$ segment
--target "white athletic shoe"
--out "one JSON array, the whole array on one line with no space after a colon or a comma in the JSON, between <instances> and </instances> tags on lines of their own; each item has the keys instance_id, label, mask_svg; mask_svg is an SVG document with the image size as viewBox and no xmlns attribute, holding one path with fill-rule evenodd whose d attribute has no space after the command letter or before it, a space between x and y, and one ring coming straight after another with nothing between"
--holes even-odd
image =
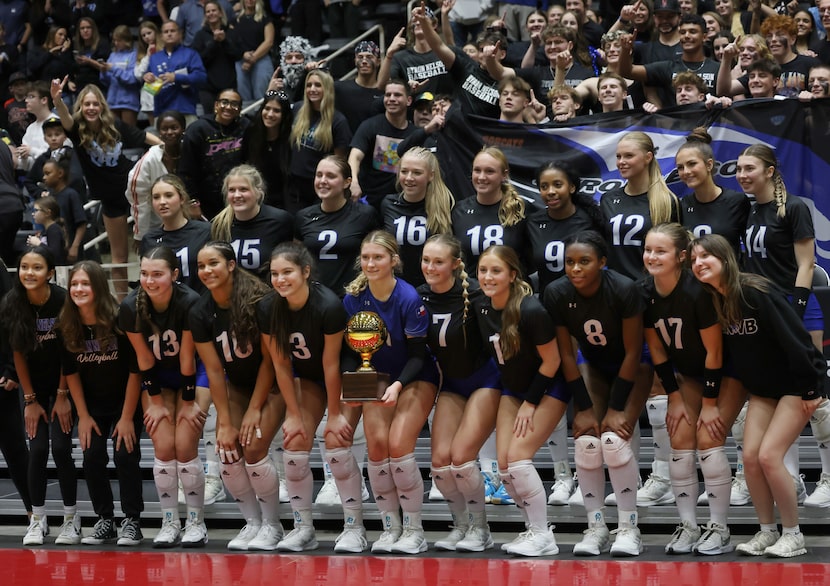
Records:
<instances>
[{"instance_id":1,"label":"white athletic shoe","mask_svg":"<svg viewBox=\"0 0 830 586\"><path fill-rule=\"evenodd\" d=\"M330 476L330 477L326 478L323 485L318 493L314 502L316 505L327 506L341 506L341 500L334 478Z\"/></svg>"},{"instance_id":2,"label":"white athletic shoe","mask_svg":"<svg viewBox=\"0 0 830 586\"><path fill-rule=\"evenodd\" d=\"M428 545L423 528L417 528L405 527L400 537L391 547L391 553L400 553L413 555L426 552L428 548Z\"/></svg>"},{"instance_id":3,"label":"white athletic shoe","mask_svg":"<svg viewBox=\"0 0 830 586\"><path fill-rule=\"evenodd\" d=\"M222 502L226 500L225 488L220 476L214 475L206 475L205 478L204 503L205 507L211 505L217 502Z\"/></svg>"},{"instance_id":4,"label":"white athletic shoe","mask_svg":"<svg viewBox=\"0 0 830 586\"><path fill-rule=\"evenodd\" d=\"M368 545L365 528L361 525L352 525L346 524L342 533L335 539L334 551L337 553L362 553L367 549Z\"/></svg>"},{"instance_id":5,"label":"white athletic shoe","mask_svg":"<svg viewBox=\"0 0 830 586\"><path fill-rule=\"evenodd\" d=\"M204 547L208 542L208 532L205 524L201 519L193 520L189 519L187 520L181 540L182 547L187 548L193 548Z\"/></svg>"},{"instance_id":6,"label":"white athletic shoe","mask_svg":"<svg viewBox=\"0 0 830 586\"><path fill-rule=\"evenodd\" d=\"M805 499L804 504L806 507L817 508L825 508L830 507L830 474L822 473L814 491Z\"/></svg>"},{"instance_id":7,"label":"white athletic shoe","mask_svg":"<svg viewBox=\"0 0 830 586\"><path fill-rule=\"evenodd\" d=\"M433 547L437 550L448 551L455 551L457 543L463 540L469 527L468 525L459 525L457 526L452 526L450 533L444 538L435 542Z\"/></svg>"},{"instance_id":8,"label":"white athletic shoe","mask_svg":"<svg viewBox=\"0 0 830 586\"><path fill-rule=\"evenodd\" d=\"M753 556L763 556L767 548L775 544L781 537L778 531L767 531L763 530L758 532L747 542L737 545L736 550L738 554Z\"/></svg>"},{"instance_id":9,"label":"white athletic shoe","mask_svg":"<svg viewBox=\"0 0 830 586\"><path fill-rule=\"evenodd\" d=\"M178 517L163 518L159 531L153 541L153 547L166 549L179 545L181 538L181 523Z\"/></svg>"},{"instance_id":10,"label":"white athletic shoe","mask_svg":"<svg viewBox=\"0 0 830 586\"><path fill-rule=\"evenodd\" d=\"M576 490L576 486L575 477L570 474L558 476L552 487L551 493L548 499L548 505L563 506L569 504L569 500Z\"/></svg>"},{"instance_id":11,"label":"white athletic shoe","mask_svg":"<svg viewBox=\"0 0 830 586\"><path fill-rule=\"evenodd\" d=\"M670 554L687 554L692 552L695 545L701 539L701 528L684 520L675 530L670 540L665 547L665 553Z\"/></svg>"},{"instance_id":12,"label":"white athletic shoe","mask_svg":"<svg viewBox=\"0 0 830 586\"><path fill-rule=\"evenodd\" d=\"M802 533L792 534L794 533L788 533L782 535L775 543L764 550L764 555L768 557L779 558L787 558L794 557L806 554L806 550L804 537Z\"/></svg>"},{"instance_id":13,"label":"white athletic shoe","mask_svg":"<svg viewBox=\"0 0 830 586\"><path fill-rule=\"evenodd\" d=\"M80 515L76 514L71 517L65 517L59 534L56 539L55 544L58 545L76 545L81 543L82 534L81 527L81 519Z\"/></svg>"},{"instance_id":14,"label":"white athletic shoe","mask_svg":"<svg viewBox=\"0 0 830 586\"><path fill-rule=\"evenodd\" d=\"M319 545L316 536L314 527L309 525L296 525L279 543L276 548L280 551L299 552L317 549Z\"/></svg>"},{"instance_id":15,"label":"white athletic shoe","mask_svg":"<svg viewBox=\"0 0 830 586\"><path fill-rule=\"evenodd\" d=\"M237 536L230 540L227 546L228 550L241 551L247 551L250 542L256 538L262 526L259 522L249 521L240 531Z\"/></svg>"},{"instance_id":16,"label":"white athletic shoe","mask_svg":"<svg viewBox=\"0 0 830 586\"><path fill-rule=\"evenodd\" d=\"M395 526L382 532L378 539L371 545L371 553L392 553L392 547L398 540L401 537L403 530L401 526Z\"/></svg>"},{"instance_id":17,"label":"white athletic shoe","mask_svg":"<svg viewBox=\"0 0 830 586\"><path fill-rule=\"evenodd\" d=\"M429 490L428 501L443 501L445 500L444 496L441 492L437 485L433 481Z\"/></svg>"},{"instance_id":18,"label":"white athletic shoe","mask_svg":"<svg viewBox=\"0 0 830 586\"><path fill-rule=\"evenodd\" d=\"M46 516L39 517L35 515L32 515L27 531L23 538L23 545L28 546L39 545L43 545L45 536L49 533L48 521Z\"/></svg>"},{"instance_id":19,"label":"white athletic shoe","mask_svg":"<svg viewBox=\"0 0 830 586\"><path fill-rule=\"evenodd\" d=\"M555 536L550 528L546 528L541 530L530 527L524 532L508 547L507 552L513 555L527 557L538 557L556 555L560 552L556 543Z\"/></svg>"},{"instance_id":20,"label":"white athletic shoe","mask_svg":"<svg viewBox=\"0 0 830 586\"><path fill-rule=\"evenodd\" d=\"M609 552L611 543L610 540L610 532L606 525L596 525L588 528L584 531L582 540L574 545L573 552L574 556L599 556L600 554Z\"/></svg>"},{"instance_id":21,"label":"white athletic shoe","mask_svg":"<svg viewBox=\"0 0 830 586\"><path fill-rule=\"evenodd\" d=\"M699 494L697 501L697 505L700 506L707 506L709 503L709 497L704 486L704 490Z\"/></svg>"},{"instance_id":22,"label":"white athletic shoe","mask_svg":"<svg viewBox=\"0 0 830 586\"><path fill-rule=\"evenodd\" d=\"M488 524L481 525L471 525L467 531L463 539L456 544L455 550L461 552L481 552L494 548L494 543Z\"/></svg>"},{"instance_id":23,"label":"white athletic shoe","mask_svg":"<svg viewBox=\"0 0 830 586\"><path fill-rule=\"evenodd\" d=\"M675 502L675 497L672 490L670 480L651 473L642 488L637 491L637 506L644 507L671 504Z\"/></svg>"},{"instance_id":24,"label":"white athletic shoe","mask_svg":"<svg viewBox=\"0 0 830 586\"><path fill-rule=\"evenodd\" d=\"M738 473L733 479L731 488L730 499L730 506L741 506L750 504L751 498L744 474Z\"/></svg>"},{"instance_id":25,"label":"white athletic shoe","mask_svg":"<svg viewBox=\"0 0 830 586\"><path fill-rule=\"evenodd\" d=\"M280 542L283 538L284 532L281 524L278 520L272 523L270 522L263 522L255 537L248 542L247 547L249 551L253 550L262 551L273 551L277 549Z\"/></svg>"},{"instance_id":26,"label":"white athletic shoe","mask_svg":"<svg viewBox=\"0 0 830 586\"><path fill-rule=\"evenodd\" d=\"M579 486L576 486L574 493L570 497L567 504L572 507L578 506L579 507L584 507L584 502L582 492Z\"/></svg>"},{"instance_id":27,"label":"white athletic shoe","mask_svg":"<svg viewBox=\"0 0 830 586\"><path fill-rule=\"evenodd\" d=\"M525 532L523 532L518 535L512 540L508 542L503 543L500 547L501 551L507 552L511 547L520 543L525 539Z\"/></svg>"},{"instance_id":28,"label":"white athletic shoe","mask_svg":"<svg viewBox=\"0 0 830 586\"><path fill-rule=\"evenodd\" d=\"M728 527L722 524L710 521L706 526L701 537L693 548L693 552L699 555L707 555L711 556L724 554L733 552L735 547L731 542L731 536Z\"/></svg>"},{"instance_id":29,"label":"white athletic shoe","mask_svg":"<svg viewBox=\"0 0 830 586\"><path fill-rule=\"evenodd\" d=\"M612 557L632 557L640 555L643 551L643 546L639 527L628 527L620 527L612 532L616 536L610 550Z\"/></svg>"}]
</instances>

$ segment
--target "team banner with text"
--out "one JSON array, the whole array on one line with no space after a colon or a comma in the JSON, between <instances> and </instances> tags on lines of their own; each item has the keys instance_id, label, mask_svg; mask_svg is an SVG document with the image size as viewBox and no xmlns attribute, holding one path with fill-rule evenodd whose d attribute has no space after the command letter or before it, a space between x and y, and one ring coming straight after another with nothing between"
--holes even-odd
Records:
<instances>
[{"instance_id":1,"label":"team banner with text","mask_svg":"<svg viewBox=\"0 0 830 586\"><path fill-rule=\"evenodd\" d=\"M812 209L816 233L817 262L830 271L830 99L805 104L795 100L748 100L723 110L706 110L702 108L675 108L656 114L622 112L574 119L569 125L555 124L532 126L508 124L480 117L449 117L439 148L443 157L451 159L454 171L464 169L468 180L474 154L483 145L500 147L508 157L512 181L523 194L538 197L534 182L536 169L550 159L565 159L573 164L582 177L581 191L598 198L604 192L623 184L615 163L615 148L624 132L638 130L648 133L656 145L658 161L670 187L681 197L690 191L677 177L674 160L675 153L695 126L705 126L713 139L712 145L716 158L715 181L723 187L741 190L735 178L736 161L741 151L751 144L764 143L775 149L788 191L805 199ZM472 187L466 182L465 191L472 194Z\"/></svg>"}]
</instances>

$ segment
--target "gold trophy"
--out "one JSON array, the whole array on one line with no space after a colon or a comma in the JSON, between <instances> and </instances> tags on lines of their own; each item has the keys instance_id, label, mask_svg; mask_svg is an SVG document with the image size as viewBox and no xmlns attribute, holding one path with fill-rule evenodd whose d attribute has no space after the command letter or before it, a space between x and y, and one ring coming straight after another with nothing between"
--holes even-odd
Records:
<instances>
[{"instance_id":1,"label":"gold trophy","mask_svg":"<svg viewBox=\"0 0 830 586\"><path fill-rule=\"evenodd\" d=\"M389 374L377 372L370 362L372 354L382 347L385 343L388 335L385 324L380 316L376 312L360 311L350 318L347 324L345 332L345 341L347 345L361 356L362 363L356 372L345 372L342 376L342 401L375 401L380 400L389 384Z\"/></svg>"}]
</instances>

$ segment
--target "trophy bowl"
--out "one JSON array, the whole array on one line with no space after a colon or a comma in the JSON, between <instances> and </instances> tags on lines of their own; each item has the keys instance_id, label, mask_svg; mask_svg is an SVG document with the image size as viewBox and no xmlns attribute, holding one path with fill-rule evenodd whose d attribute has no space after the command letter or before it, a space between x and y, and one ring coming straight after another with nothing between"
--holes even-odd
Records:
<instances>
[{"instance_id":1,"label":"trophy bowl","mask_svg":"<svg viewBox=\"0 0 830 586\"><path fill-rule=\"evenodd\" d=\"M368 311L360 311L350 318L347 324L344 337L347 346L360 355L362 363L356 372L344 372L342 379L342 401L375 401L381 398L389 384L389 375L385 373L379 373L371 364L371 356L386 343L388 333L385 324L382 319L377 313Z\"/></svg>"}]
</instances>

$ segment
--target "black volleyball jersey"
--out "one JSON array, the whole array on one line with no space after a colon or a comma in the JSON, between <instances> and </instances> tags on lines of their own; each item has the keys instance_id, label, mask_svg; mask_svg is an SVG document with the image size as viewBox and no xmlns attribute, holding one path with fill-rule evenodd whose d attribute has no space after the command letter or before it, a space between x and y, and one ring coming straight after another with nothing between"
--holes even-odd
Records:
<instances>
[{"instance_id":1,"label":"black volleyball jersey","mask_svg":"<svg viewBox=\"0 0 830 586\"><path fill-rule=\"evenodd\" d=\"M463 379L475 373L488 359L476 321L475 303L481 302L484 296L479 287L477 281L469 280L468 297L469 303L466 320L464 318L465 307L462 284L457 280L450 290L444 293L434 293L427 284L420 285L417 290L429 313L430 326L427 335L428 346L440 365L444 377Z\"/></svg>"},{"instance_id":2,"label":"black volleyball jersey","mask_svg":"<svg viewBox=\"0 0 830 586\"><path fill-rule=\"evenodd\" d=\"M383 199L380 206L383 229L394 235L398 244L403 267L402 278L415 287L424 283L424 278L420 266L421 255L427 238L431 235L428 230L425 201L413 202L407 201L402 194L390 194Z\"/></svg>"},{"instance_id":3,"label":"black volleyball jersey","mask_svg":"<svg viewBox=\"0 0 830 586\"><path fill-rule=\"evenodd\" d=\"M531 269L538 273L539 281L539 292L544 291L546 286L565 274L564 269L564 241L568 236L585 230L596 229L587 211L580 207L576 207L576 212L568 218L561 220L552 219L545 209L535 210L529 215L525 226L531 264Z\"/></svg>"},{"instance_id":4,"label":"black volleyball jersey","mask_svg":"<svg viewBox=\"0 0 830 586\"><path fill-rule=\"evenodd\" d=\"M486 205L478 203L477 198L473 196L461 200L457 203L452 212L453 233L461 242L465 263L468 273L475 274L479 256L486 249L495 245L506 245L514 249L520 258L524 258L526 250L526 232L525 227L527 215L532 211L530 200L526 200L525 217L513 226L505 227L501 225L498 215L500 203Z\"/></svg>"},{"instance_id":5,"label":"black volleyball jersey","mask_svg":"<svg viewBox=\"0 0 830 586\"><path fill-rule=\"evenodd\" d=\"M343 208L334 212L323 212L319 203L300 210L295 217L295 237L305 245L316 258L317 277L320 282L341 297L344 293L344 287L354 279L358 271L355 264L360 252L360 245L365 236L380 226L375 209L371 206L359 203L347 202Z\"/></svg>"},{"instance_id":6,"label":"black volleyball jersey","mask_svg":"<svg viewBox=\"0 0 830 586\"><path fill-rule=\"evenodd\" d=\"M610 190L601 196L600 207L604 217L610 245L607 266L635 280L640 280L644 276L643 261L643 247L646 235L652 226L647 193L632 196L625 193L624 187ZM672 221L678 221L677 207L673 205Z\"/></svg>"},{"instance_id":7,"label":"black volleyball jersey","mask_svg":"<svg viewBox=\"0 0 830 586\"><path fill-rule=\"evenodd\" d=\"M822 386L826 368L825 361L821 353L813 344L809 334L783 293L775 287L766 293L752 287L743 286L740 306L742 319L739 323L724 329L724 340L726 355L735 369L737 376L751 393L763 396L776 398L787 394L799 394L806 398L815 398L822 394ZM810 397L806 394L810 391L817 393Z\"/></svg>"},{"instance_id":8,"label":"black volleyball jersey","mask_svg":"<svg viewBox=\"0 0 830 586\"><path fill-rule=\"evenodd\" d=\"M62 367L65 375L79 374L86 403L90 413L100 415L116 415L120 413L123 406L129 374L138 370L133 349L126 335L122 333L115 334L104 344L95 338L88 328L84 328L85 340L85 349L81 352L72 352L64 347L62 354Z\"/></svg>"},{"instance_id":9,"label":"black volleyball jersey","mask_svg":"<svg viewBox=\"0 0 830 586\"><path fill-rule=\"evenodd\" d=\"M324 381L324 371L322 361L326 335L341 333L346 329L347 314L339 297L319 282L309 282L309 297L305 305L297 311L287 310L282 318L288 321L289 341L292 349L291 360L296 377L317 381ZM271 322L274 299L279 295L275 292L261 299L257 307L257 318L260 331L266 335L272 335Z\"/></svg>"},{"instance_id":10,"label":"black volleyball jersey","mask_svg":"<svg viewBox=\"0 0 830 586\"><path fill-rule=\"evenodd\" d=\"M136 324L138 314L136 304L139 289L132 290L122 302L119 311L119 328L128 333L141 333L155 358L157 366L164 370L176 372L180 372L180 349L183 333L190 330L190 311L198 302L201 296L185 285L174 283L172 296L167 309L161 312L156 311L148 300L149 314L158 329L156 333L151 324L144 321L140 324Z\"/></svg>"},{"instance_id":11,"label":"black volleyball jersey","mask_svg":"<svg viewBox=\"0 0 830 586\"><path fill-rule=\"evenodd\" d=\"M753 204L748 218L745 238L746 252L745 267L747 271L765 276L789 294L793 292L798 267L795 255L794 242L815 237L813 222L809 207L799 197L790 196L785 203L785 218L778 217L776 203Z\"/></svg>"},{"instance_id":12,"label":"black volleyball jersey","mask_svg":"<svg viewBox=\"0 0 830 586\"><path fill-rule=\"evenodd\" d=\"M230 322L230 310L220 308L215 302L209 292L205 292L191 310L190 315L191 330L195 343L212 343L224 367L228 380L237 387L249 392L253 392L259 368L262 362L262 357L259 331L253 332L253 338L249 344L242 346L237 340Z\"/></svg>"},{"instance_id":13,"label":"black volleyball jersey","mask_svg":"<svg viewBox=\"0 0 830 586\"><path fill-rule=\"evenodd\" d=\"M267 281L269 277L269 270L271 251L280 243L293 240L294 232L294 221L292 215L284 210L278 209L268 205L262 205L259 214L250 220L242 221L234 219L231 228L231 244L235 252L239 265Z\"/></svg>"},{"instance_id":14,"label":"black volleyball jersey","mask_svg":"<svg viewBox=\"0 0 830 586\"><path fill-rule=\"evenodd\" d=\"M180 281L196 291L201 292L206 290L198 277L197 266L197 256L199 251L207 242L211 240L209 223L201 221L190 220L180 229L168 231L160 227L147 232L141 242L140 251L142 255L151 249L161 245L173 250L179 259L181 275Z\"/></svg>"},{"instance_id":15,"label":"black volleyball jersey","mask_svg":"<svg viewBox=\"0 0 830 586\"><path fill-rule=\"evenodd\" d=\"M697 237L707 234L719 234L729 241L738 256L740 255L741 245L745 232L747 219L751 208L751 202L745 194L731 189L722 189L721 194L714 200L710 202L699 202L693 192L680 200L682 224Z\"/></svg>"},{"instance_id":16,"label":"black volleyball jersey","mask_svg":"<svg viewBox=\"0 0 830 586\"><path fill-rule=\"evenodd\" d=\"M698 377L703 376L706 353L699 331L718 323L717 315L711 296L689 270L684 269L674 290L665 297L661 297L656 290L653 277L649 276L643 282L646 299L646 308L643 327L655 330L676 370L682 374Z\"/></svg>"},{"instance_id":17,"label":"black volleyball jersey","mask_svg":"<svg viewBox=\"0 0 830 586\"><path fill-rule=\"evenodd\" d=\"M554 325L566 328L577 341L584 357L588 362L609 367L619 367L625 356L623 320L642 314L645 304L640 288L633 280L612 270L602 270L600 288L595 295L589 298L580 295L567 277L559 279L545 289L543 295L543 304L551 316Z\"/></svg>"},{"instance_id":18,"label":"black volleyball jersey","mask_svg":"<svg viewBox=\"0 0 830 586\"><path fill-rule=\"evenodd\" d=\"M35 334L37 345L35 350L27 352L25 356L30 378L34 388L33 390L25 389L25 392L32 392L53 393L59 383L61 371L61 356L62 343L58 340L57 320L66 299L67 291L60 286L50 283L50 295L45 304L39 307L32 305L32 309L35 314Z\"/></svg>"},{"instance_id":19,"label":"black volleyball jersey","mask_svg":"<svg viewBox=\"0 0 830 586\"><path fill-rule=\"evenodd\" d=\"M532 295L521 300L519 329L520 337L520 345L518 353L506 361L503 357L499 341L502 324L502 310L495 310L485 295L475 303L477 320L482 339L490 356L498 363L505 389L522 396L529 402L538 404L542 396L527 396L528 387L536 375L542 362L536 347L550 342L555 336L555 330L550 316L539 300Z\"/></svg>"}]
</instances>

